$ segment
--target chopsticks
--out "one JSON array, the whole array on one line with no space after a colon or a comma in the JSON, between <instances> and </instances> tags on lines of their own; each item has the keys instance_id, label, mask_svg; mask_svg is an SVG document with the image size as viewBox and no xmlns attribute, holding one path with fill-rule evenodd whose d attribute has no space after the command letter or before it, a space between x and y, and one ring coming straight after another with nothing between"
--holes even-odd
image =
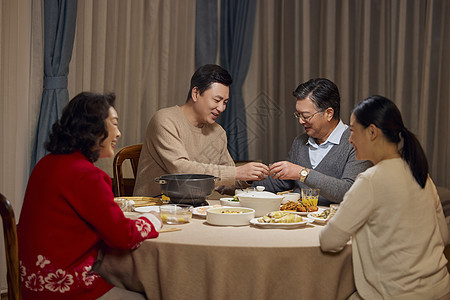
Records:
<instances>
[{"instance_id":1,"label":"chopsticks","mask_svg":"<svg viewBox=\"0 0 450 300\"><path fill-rule=\"evenodd\" d=\"M135 202L134 207L138 207L151 206L156 206L161 204L157 202L153 202L149 201L150 202L136 203Z\"/></svg>"},{"instance_id":2,"label":"chopsticks","mask_svg":"<svg viewBox=\"0 0 450 300\"><path fill-rule=\"evenodd\" d=\"M292 189L290 190L279 192L278 191L277 195L281 195L292 192L294 190Z\"/></svg>"},{"instance_id":3,"label":"chopsticks","mask_svg":"<svg viewBox=\"0 0 450 300\"><path fill-rule=\"evenodd\" d=\"M160 229L159 233L171 232L176 231L180 231L183 229L179 228L164 228Z\"/></svg>"}]
</instances>

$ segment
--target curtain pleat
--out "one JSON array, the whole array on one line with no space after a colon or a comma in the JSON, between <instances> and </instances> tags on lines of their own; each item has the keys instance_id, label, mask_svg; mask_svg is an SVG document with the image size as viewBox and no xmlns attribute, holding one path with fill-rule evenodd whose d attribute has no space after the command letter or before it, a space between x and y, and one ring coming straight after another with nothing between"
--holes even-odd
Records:
<instances>
[{"instance_id":1,"label":"curtain pleat","mask_svg":"<svg viewBox=\"0 0 450 300\"><path fill-rule=\"evenodd\" d=\"M216 62L218 46L218 4L216 0L196 0L196 16L195 20L196 24L195 31L195 61L196 69L205 64L215 64Z\"/></svg>"},{"instance_id":2,"label":"curtain pleat","mask_svg":"<svg viewBox=\"0 0 450 300\"><path fill-rule=\"evenodd\" d=\"M77 0L46 0L44 3L44 87L36 136L36 140L32 156L31 169L48 152L44 149L44 145L47 140L53 124L61 116L62 110L67 103L69 99L67 87L67 76L69 72L69 65L72 54L77 10Z\"/></svg>"},{"instance_id":3,"label":"curtain pleat","mask_svg":"<svg viewBox=\"0 0 450 300\"><path fill-rule=\"evenodd\" d=\"M119 0L98 1L78 0L77 30L75 40L73 56L70 67L69 82L69 94L73 96L80 91L87 90L98 92L114 92L116 96L116 106L119 116L119 125L122 135L118 142L117 148L143 142L148 123L155 112L162 108L185 103L191 77L195 69L195 0L176 1L154 0ZM112 175L112 159L100 159L96 164Z\"/></svg>"},{"instance_id":4,"label":"curtain pleat","mask_svg":"<svg viewBox=\"0 0 450 300\"><path fill-rule=\"evenodd\" d=\"M248 70L251 54L256 7L257 3L255 0L244 1L232 0L221 1L220 46L220 62L222 66L229 71L233 79L233 83L230 88L230 100L225 111L221 115L218 121L226 130L228 138L228 149L231 155L234 160L248 160L247 131L245 107L242 92L242 87Z\"/></svg>"},{"instance_id":5,"label":"curtain pleat","mask_svg":"<svg viewBox=\"0 0 450 300\"><path fill-rule=\"evenodd\" d=\"M356 103L373 94L380 94L395 101L402 113L406 126L418 136L429 160L431 177L439 185L450 187L450 143L448 138L450 105L450 2L441 0L413 0L409 1L395 0L343 0L339 1L323 0L281 1L258 1L252 56L243 91L247 114L249 159L261 159L267 163L285 159L295 136L304 131L291 114L295 109L295 98L291 95L297 85L314 77L325 77L335 82L341 92L341 119L348 124L351 111ZM266 105L263 109L254 105L255 99Z\"/></svg>"}]
</instances>

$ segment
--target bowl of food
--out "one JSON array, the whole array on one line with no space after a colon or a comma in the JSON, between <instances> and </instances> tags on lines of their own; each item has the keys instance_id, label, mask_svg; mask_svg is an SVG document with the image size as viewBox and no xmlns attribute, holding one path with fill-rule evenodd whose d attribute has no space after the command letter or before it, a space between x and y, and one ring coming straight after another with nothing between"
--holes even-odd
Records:
<instances>
[{"instance_id":1,"label":"bowl of food","mask_svg":"<svg viewBox=\"0 0 450 300\"><path fill-rule=\"evenodd\" d=\"M222 207L211 208L206 211L206 221L210 224L214 225L227 226L238 226L249 225L251 219L255 218L255 210L250 208L239 207L227 206Z\"/></svg>"},{"instance_id":2,"label":"bowl of food","mask_svg":"<svg viewBox=\"0 0 450 300\"><path fill-rule=\"evenodd\" d=\"M246 207L251 208L255 210L255 216L258 217L264 216L266 213L279 210L281 202L285 197L282 195L277 195L273 193L265 191L263 186L257 186L256 191L245 193L240 194L237 196L239 199L241 207Z\"/></svg>"},{"instance_id":3,"label":"bowl of food","mask_svg":"<svg viewBox=\"0 0 450 300\"><path fill-rule=\"evenodd\" d=\"M193 209L193 205L179 204L169 204L160 206L160 214L162 221L168 224L180 224L189 222L192 217Z\"/></svg>"},{"instance_id":4,"label":"bowl of food","mask_svg":"<svg viewBox=\"0 0 450 300\"><path fill-rule=\"evenodd\" d=\"M236 207L241 205L240 204L239 200L236 196L234 197L230 197L220 198L220 202L222 206L232 206Z\"/></svg>"}]
</instances>

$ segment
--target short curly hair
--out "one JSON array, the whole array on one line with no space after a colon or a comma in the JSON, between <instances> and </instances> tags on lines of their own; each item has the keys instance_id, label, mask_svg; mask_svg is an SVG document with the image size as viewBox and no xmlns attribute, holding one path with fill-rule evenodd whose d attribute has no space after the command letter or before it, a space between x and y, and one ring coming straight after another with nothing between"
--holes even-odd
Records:
<instances>
[{"instance_id":1,"label":"short curly hair","mask_svg":"<svg viewBox=\"0 0 450 300\"><path fill-rule=\"evenodd\" d=\"M95 145L97 145L107 138L108 134L104 121L108 118L110 107L114 107L115 98L115 94L98 94L87 92L81 92L72 99L66 106L63 111L61 118L54 123L49 137L49 141L45 144L45 148L51 153L56 154L68 154L79 150L89 161L94 162L99 159L99 149L95 150Z\"/></svg>"}]
</instances>

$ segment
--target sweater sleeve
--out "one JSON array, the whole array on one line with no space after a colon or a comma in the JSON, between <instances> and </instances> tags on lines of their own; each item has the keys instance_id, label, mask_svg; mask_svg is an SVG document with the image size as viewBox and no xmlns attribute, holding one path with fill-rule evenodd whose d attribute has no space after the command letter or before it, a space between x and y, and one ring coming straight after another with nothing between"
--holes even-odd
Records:
<instances>
[{"instance_id":1,"label":"sweater sleeve","mask_svg":"<svg viewBox=\"0 0 450 300\"><path fill-rule=\"evenodd\" d=\"M436 187L432 181L430 177L429 176L426 184L431 186L433 195L435 200L435 208L437 219L437 221L442 239L444 243L444 245L447 245L449 241L449 234L447 222L446 223L445 217L439 195L438 195Z\"/></svg>"},{"instance_id":2,"label":"sweater sleeve","mask_svg":"<svg viewBox=\"0 0 450 300\"><path fill-rule=\"evenodd\" d=\"M327 252L338 252L342 250L346 244L350 239L351 235L332 224L330 224L322 229L319 236L320 246L322 251Z\"/></svg>"},{"instance_id":3,"label":"sweater sleeve","mask_svg":"<svg viewBox=\"0 0 450 300\"><path fill-rule=\"evenodd\" d=\"M358 174L364 171L371 166L371 162L358 160L355 157L354 149L351 147L347 157L347 160L343 166L342 176L338 178L321 173L313 169L312 168L305 181L306 184L311 187L316 187L320 188L320 195L333 202L338 203L342 202L345 194L350 188Z\"/></svg>"},{"instance_id":4,"label":"sweater sleeve","mask_svg":"<svg viewBox=\"0 0 450 300\"><path fill-rule=\"evenodd\" d=\"M220 156L213 159L219 163L203 163L192 159L186 149L185 143L181 137L180 130L172 119L164 119L164 116L157 114L151 121L152 134L148 137L155 148L161 161L164 165L164 169L170 174L183 173L191 173L210 174L220 178L221 180L216 182L216 185L234 184L235 178L235 167L226 147L227 143L226 136L221 136L217 137L217 142L212 147L205 150L202 155L208 157L216 155ZM214 149L210 153L208 149Z\"/></svg>"},{"instance_id":5,"label":"sweater sleeve","mask_svg":"<svg viewBox=\"0 0 450 300\"><path fill-rule=\"evenodd\" d=\"M322 230L320 234L320 241L322 250L334 252L339 251L343 248L353 234L357 232L368 221L373 209L373 188L369 180L361 176L360 176L345 196L344 199L335 215L329 220L327 224Z\"/></svg>"},{"instance_id":6,"label":"sweater sleeve","mask_svg":"<svg viewBox=\"0 0 450 300\"><path fill-rule=\"evenodd\" d=\"M121 249L132 249L138 247L144 239L157 237L159 233L157 230L161 225L160 223L153 224L149 219L144 217L133 220L126 218L120 208L114 201L114 196L112 192L111 180L102 170L94 171L91 170L80 177L78 181L73 183L71 190L68 194L71 195L68 200L70 204L80 217L86 221L98 234L101 239L111 247Z\"/></svg>"},{"instance_id":7,"label":"sweater sleeve","mask_svg":"<svg viewBox=\"0 0 450 300\"><path fill-rule=\"evenodd\" d=\"M295 185L293 180L281 180L277 178L275 179L271 176L267 176L264 180L258 181L254 181L252 185L253 187L260 186L264 186L266 191L274 193L277 193L282 191L286 191L294 188Z\"/></svg>"}]
</instances>

